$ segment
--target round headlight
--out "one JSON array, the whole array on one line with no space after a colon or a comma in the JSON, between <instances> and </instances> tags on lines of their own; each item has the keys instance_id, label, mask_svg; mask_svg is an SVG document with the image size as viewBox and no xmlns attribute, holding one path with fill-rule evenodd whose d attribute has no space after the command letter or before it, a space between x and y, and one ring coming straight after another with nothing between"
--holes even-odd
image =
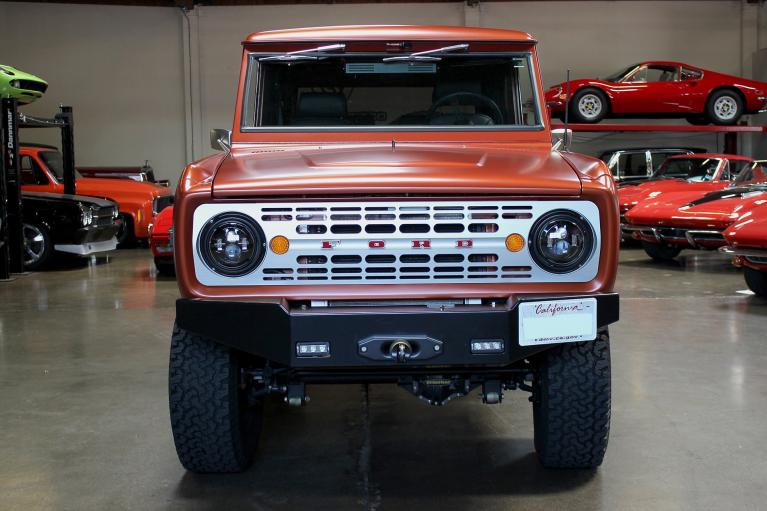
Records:
<instances>
[{"instance_id":1,"label":"round headlight","mask_svg":"<svg viewBox=\"0 0 767 511\"><path fill-rule=\"evenodd\" d=\"M581 215L569 210L554 210L544 215L536 221L531 230L528 239L531 256L538 266L551 273L561 274L573 272L584 265L592 256L594 249L595 233L590 223Z\"/></svg>"},{"instance_id":2,"label":"round headlight","mask_svg":"<svg viewBox=\"0 0 767 511\"><path fill-rule=\"evenodd\" d=\"M209 220L201 231L198 242L199 252L202 258L211 270L219 274L227 276L241 276L251 272L259 265L265 254L265 236L259 225L251 218L245 215L231 212L218 215Z\"/></svg>"}]
</instances>

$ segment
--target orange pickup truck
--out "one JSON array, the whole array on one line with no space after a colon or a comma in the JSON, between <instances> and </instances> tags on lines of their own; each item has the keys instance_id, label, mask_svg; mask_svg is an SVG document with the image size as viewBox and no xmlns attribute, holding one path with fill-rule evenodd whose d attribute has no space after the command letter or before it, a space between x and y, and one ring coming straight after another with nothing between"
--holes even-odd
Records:
<instances>
[{"instance_id":1,"label":"orange pickup truck","mask_svg":"<svg viewBox=\"0 0 767 511\"><path fill-rule=\"evenodd\" d=\"M155 217L161 210L173 203L174 197L172 190L166 187L123 179L90 178L78 176L76 180L76 194L106 199L117 203L119 208L119 230L117 236L118 243L122 246L130 246L138 240L146 240ZM55 147L41 144L22 144L19 151L22 182L22 190L29 192L47 192L64 193L63 174L63 165L61 153Z\"/></svg>"}]
</instances>

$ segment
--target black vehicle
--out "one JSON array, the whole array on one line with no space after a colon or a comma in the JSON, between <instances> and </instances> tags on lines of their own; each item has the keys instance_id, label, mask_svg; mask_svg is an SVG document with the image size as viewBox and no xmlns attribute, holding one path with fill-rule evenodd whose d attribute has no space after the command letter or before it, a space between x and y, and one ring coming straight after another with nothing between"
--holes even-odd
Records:
<instances>
[{"instance_id":1,"label":"black vehicle","mask_svg":"<svg viewBox=\"0 0 767 511\"><path fill-rule=\"evenodd\" d=\"M25 269L36 270L48 263L55 251L83 256L116 249L117 243L115 236L119 227L116 222L118 213L117 204L110 201L87 196L33 192L22 192L22 199Z\"/></svg>"},{"instance_id":2,"label":"black vehicle","mask_svg":"<svg viewBox=\"0 0 767 511\"><path fill-rule=\"evenodd\" d=\"M616 182L622 184L640 182L649 178L663 163L669 156L684 155L707 152L701 148L623 148L606 151L599 156L608 166Z\"/></svg>"}]
</instances>

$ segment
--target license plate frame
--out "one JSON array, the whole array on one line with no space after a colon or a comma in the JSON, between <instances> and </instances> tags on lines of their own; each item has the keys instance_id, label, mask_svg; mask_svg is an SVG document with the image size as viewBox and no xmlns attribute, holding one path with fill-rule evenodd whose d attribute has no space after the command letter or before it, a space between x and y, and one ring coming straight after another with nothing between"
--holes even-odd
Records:
<instances>
[{"instance_id":1,"label":"license plate frame","mask_svg":"<svg viewBox=\"0 0 767 511\"><path fill-rule=\"evenodd\" d=\"M576 298L578 299L548 300L521 302L518 307L518 342L520 346L536 346L541 345L592 341L596 339L597 331L597 298Z\"/></svg>"}]
</instances>

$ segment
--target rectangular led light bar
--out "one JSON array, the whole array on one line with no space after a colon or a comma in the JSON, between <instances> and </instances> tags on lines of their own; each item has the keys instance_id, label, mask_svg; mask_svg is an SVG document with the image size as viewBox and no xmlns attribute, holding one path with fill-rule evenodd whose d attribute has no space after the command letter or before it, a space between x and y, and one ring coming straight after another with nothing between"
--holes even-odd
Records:
<instances>
[{"instance_id":1,"label":"rectangular led light bar","mask_svg":"<svg viewBox=\"0 0 767 511\"><path fill-rule=\"evenodd\" d=\"M505 348L504 341L497 339L480 339L471 341L471 354L494 354L503 353Z\"/></svg>"},{"instance_id":2,"label":"rectangular led light bar","mask_svg":"<svg viewBox=\"0 0 767 511\"><path fill-rule=\"evenodd\" d=\"M330 357L330 342L300 342L296 344L296 356L299 358L323 358Z\"/></svg>"}]
</instances>

